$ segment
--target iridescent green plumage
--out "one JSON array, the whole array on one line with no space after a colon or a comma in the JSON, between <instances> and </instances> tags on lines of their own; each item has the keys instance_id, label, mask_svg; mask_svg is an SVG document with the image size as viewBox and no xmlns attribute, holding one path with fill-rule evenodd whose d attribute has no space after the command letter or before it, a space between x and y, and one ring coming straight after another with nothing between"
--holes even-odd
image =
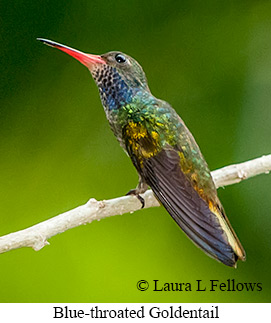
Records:
<instances>
[{"instance_id":1,"label":"iridescent green plumage","mask_svg":"<svg viewBox=\"0 0 271 323\"><path fill-rule=\"evenodd\" d=\"M117 117L114 122L118 123L116 135L118 136L129 155L140 176L141 180L151 187L157 197L177 223L192 240L206 252L213 257L230 266L234 266L238 258L244 259L244 251L230 224L225 215L217 194L210 172L197 144L182 120L167 102L155 99L150 95L149 101L138 101L136 105L130 104L128 110L126 106L121 107L116 113Z\"/></svg>"},{"instance_id":2,"label":"iridescent green plumage","mask_svg":"<svg viewBox=\"0 0 271 323\"><path fill-rule=\"evenodd\" d=\"M127 55L117 52L112 52L99 56L85 54L59 44L46 40L41 40L52 46L56 47L75 57L88 67L99 88L102 103L112 130L120 143L130 157L139 175L140 181L138 187L130 192L136 195L143 193L149 185L157 198L176 222L194 243L201 248L210 256L229 266L235 266L237 259L245 260L245 253L226 216L217 194L210 172L197 144L182 120L171 106L166 102L155 98L150 92L145 75L140 65L132 58Z\"/></svg>"}]
</instances>

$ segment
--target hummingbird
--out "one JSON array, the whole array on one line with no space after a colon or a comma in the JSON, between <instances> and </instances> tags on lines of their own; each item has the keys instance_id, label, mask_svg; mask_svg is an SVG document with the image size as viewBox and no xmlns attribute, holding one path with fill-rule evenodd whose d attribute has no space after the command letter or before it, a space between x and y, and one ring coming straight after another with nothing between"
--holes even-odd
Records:
<instances>
[{"instance_id":1,"label":"hummingbird","mask_svg":"<svg viewBox=\"0 0 271 323\"><path fill-rule=\"evenodd\" d=\"M150 187L157 199L189 238L209 256L230 267L236 267L237 260L245 261L245 252L225 213L219 198L207 164L193 136L181 118L168 102L156 98L151 92L143 69L135 59L121 52L113 51L100 55L88 54L50 40L38 38L38 40L49 46L56 48L72 56L88 68L98 88L103 107L111 128L121 146L130 158L139 175L139 182L135 189L130 190L127 194L137 196L144 208L144 200L141 195Z\"/></svg>"}]
</instances>

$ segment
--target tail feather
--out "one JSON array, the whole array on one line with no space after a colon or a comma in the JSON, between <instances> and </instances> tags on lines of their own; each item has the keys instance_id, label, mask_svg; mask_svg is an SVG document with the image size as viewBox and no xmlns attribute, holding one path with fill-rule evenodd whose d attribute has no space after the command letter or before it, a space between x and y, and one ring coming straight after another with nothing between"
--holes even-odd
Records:
<instances>
[{"instance_id":1,"label":"tail feather","mask_svg":"<svg viewBox=\"0 0 271 323\"><path fill-rule=\"evenodd\" d=\"M183 174L179 165L179 156L177 152L173 150L169 152L163 150L156 155L144 161L143 174L144 178L153 191L157 198L163 205L175 221L193 242L210 256L220 261L226 265L235 267L238 259L245 260L245 254L243 249L226 216L220 212L219 208L210 208L208 204L198 193L184 174Z\"/></svg>"}]
</instances>

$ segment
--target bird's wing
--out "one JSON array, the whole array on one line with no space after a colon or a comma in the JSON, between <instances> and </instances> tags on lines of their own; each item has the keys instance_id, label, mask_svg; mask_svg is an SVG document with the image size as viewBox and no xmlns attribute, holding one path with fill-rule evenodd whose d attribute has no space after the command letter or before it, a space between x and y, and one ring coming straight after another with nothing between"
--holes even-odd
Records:
<instances>
[{"instance_id":1,"label":"bird's wing","mask_svg":"<svg viewBox=\"0 0 271 323\"><path fill-rule=\"evenodd\" d=\"M210 256L229 266L235 266L237 259L245 260L245 253L226 216L215 192L216 201L204 199L196 189L181 168L181 155L178 149L168 144L162 148L157 145L159 141L158 134L148 131L143 125L139 124L132 124L132 128L126 127L124 136L126 144L126 149L139 173L141 176L151 188L157 198L163 205L171 216L193 242Z\"/></svg>"}]
</instances>

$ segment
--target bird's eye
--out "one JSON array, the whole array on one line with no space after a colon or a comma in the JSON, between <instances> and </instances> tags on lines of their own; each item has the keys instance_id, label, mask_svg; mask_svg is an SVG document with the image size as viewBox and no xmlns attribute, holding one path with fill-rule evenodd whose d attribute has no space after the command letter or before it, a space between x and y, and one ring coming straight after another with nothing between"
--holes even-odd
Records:
<instances>
[{"instance_id":1,"label":"bird's eye","mask_svg":"<svg viewBox=\"0 0 271 323\"><path fill-rule=\"evenodd\" d=\"M125 63L126 61L126 59L124 55L122 54L116 54L115 59L118 63Z\"/></svg>"}]
</instances>

